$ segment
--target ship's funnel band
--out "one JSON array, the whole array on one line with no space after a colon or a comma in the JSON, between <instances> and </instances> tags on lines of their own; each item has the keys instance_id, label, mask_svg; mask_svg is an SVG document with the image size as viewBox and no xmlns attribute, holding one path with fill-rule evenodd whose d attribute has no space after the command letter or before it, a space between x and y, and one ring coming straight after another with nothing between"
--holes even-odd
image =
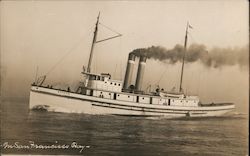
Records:
<instances>
[{"instance_id":1,"label":"ship's funnel band","mask_svg":"<svg viewBox=\"0 0 250 156\"><path fill-rule=\"evenodd\" d=\"M133 54L129 54L129 56L128 60L132 60L135 61L136 56Z\"/></svg>"},{"instance_id":2,"label":"ship's funnel band","mask_svg":"<svg viewBox=\"0 0 250 156\"><path fill-rule=\"evenodd\" d=\"M147 58L146 56L141 56L140 59L140 63L143 62L147 63L146 62Z\"/></svg>"},{"instance_id":3,"label":"ship's funnel band","mask_svg":"<svg viewBox=\"0 0 250 156\"><path fill-rule=\"evenodd\" d=\"M139 66L145 66L146 64L146 62L141 62L140 61Z\"/></svg>"},{"instance_id":4,"label":"ship's funnel band","mask_svg":"<svg viewBox=\"0 0 250 156\"><path fill-rule=\"evenodd\" d=\"M131 60L128 60L128 64L135 64L135 61Z\"/></svg>"}]
</instances>

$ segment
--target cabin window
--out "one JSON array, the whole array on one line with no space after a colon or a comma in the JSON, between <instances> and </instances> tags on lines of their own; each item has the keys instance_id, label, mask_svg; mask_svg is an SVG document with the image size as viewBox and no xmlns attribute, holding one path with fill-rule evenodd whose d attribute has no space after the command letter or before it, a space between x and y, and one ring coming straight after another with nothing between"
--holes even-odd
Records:
<instances>
[{"instance_id":1,"label":"cabin window","mask_svg":"<svg viewBox=\"0 0 250 156\"><path fill-rule=\"evenodd\" d=\"M137 102L139 102L139 96L137 96L136 101Z\"/></svg>"},{"instance_id":2,"label":"cabin window","mask_svg":"<svg viewBox=\"0 0 250 156\"><path fill-rule=\"evenodd\" d=\"M144 98L145 97L141 98L144 99Z\"/></svg>"},{"instance_id":3,"label":"cabin window","mask_svg":"<svg viewBox=\"0 0 250 156\"><path fill-rule=\"evenodd\" d=\"M127 97L130 98L130 96Z\"/></svg>"},{"instance_id":4,"label":"cabin window","mask_svg":"<svg viewBox=\"0 0 250 156\"><path fill-rule=\"evenodd\" d=\"M111 95L111 93L108 94Z\"/></svg>"},{"instance_id":5,"label":"cabin window","mask_svg":"<svg viewBox=\"0 0 250 156\"><path fill-rule=\"evenodd\" d=\"M116 84L117 83L113 84L116 85Z\"/></svg>"},{"instance_id":6,"label":"cabin window","mask_svg":"<svg viewBox=\"0 0 250 156\"><path fill-rule=\"evenodd\" d=\"M119 94L116 96L121 96Z\"/></svg>"},{"instance_id":7,"label":"cabin window","mask_svg":"<svg viewBox=\"0 0 250 156\"><path fill-rule=\"evenodd\" d=\"M91 75L89 79L92 80L96 80L96 76L95 75Z\"/></svg>"},{"instance_id":8,"label":"cabin window","mask_svg":"<svg viewBox=\"0 0 250 156\"><path fill-rule=\"evenodd\" d=\"M100 92L101 94L103 93L101 92Z\"/></svg>"},{"instance_id":9,"label":"cabin window","mask_svg":"<svg viewBox=\"0 0 250 156\"><path fill-rule=\"evenodd\" d=\"M112 81L110 84L112 85Z\"/></svg>"},{"instance_id":10,"label":"cabin window","mask_svg":"<svg viewBox=\"0 0 250 156\"><path fill-rule=\"evenodd\" d=\"M120 86L120 84L117 85Z\"/></svg>"},{"instance_id":11,"label":"cabin window","mask_svg":"<svg viewBox=\"0 0 250 156\"><path fill-rule=\"evenodd\" d=\"M93 90L90 90L90 96L93 96Z\"/></svg>"},{"instance_id":12,"label":"cabin window","mask_svg":"<svg viewBox=\"0 0 250 156\"><path fill-rule=\"evenodd\" d=\"M100 76L97 76L97 80L100 80Z\"/></svg>"}]
</instances>

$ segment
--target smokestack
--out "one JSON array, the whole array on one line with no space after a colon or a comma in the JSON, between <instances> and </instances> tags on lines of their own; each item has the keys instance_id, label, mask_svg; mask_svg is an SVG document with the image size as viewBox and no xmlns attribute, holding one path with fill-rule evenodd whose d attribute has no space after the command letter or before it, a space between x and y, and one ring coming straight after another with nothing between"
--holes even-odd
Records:
<instances>
[{"instance_id":1,"label":"smokestack","mask_svg":"<svg viewBox=\"0 0 250 156\"><path fill-rule=\"evenodd\" d=\"M140 56L139 64L136 78L135 88L137 91L141 91L143 79L143 77L145 69L147 57L142 55L143 56Z\"/></svg>"},{"instance_id":2,"label":"smokestack","mask_svg":"<svg viewBox=\"0 0 250 156\"><path fill-rule=\"evenodd\" d=\"M130 53L128 59L126 71L124 80L123 89L129 89L129 87L131 84L133 72L135 61L136 56L135 55Z\"/></svg>"}]
</instances>

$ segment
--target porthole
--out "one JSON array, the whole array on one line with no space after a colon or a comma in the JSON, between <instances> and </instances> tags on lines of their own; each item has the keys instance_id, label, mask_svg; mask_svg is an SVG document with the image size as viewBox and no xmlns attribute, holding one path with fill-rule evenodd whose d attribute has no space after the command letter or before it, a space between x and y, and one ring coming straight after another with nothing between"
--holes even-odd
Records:
<instances>
[{"instance_id":1,"label":"porthole","mask_svg":"<svg viewBox=\"0 0 250 156\"><path fill-rule=\"evenodd\" d=\"M116 84L117 83L113 84L116 85Z\"/></svg>"},{"instance_id":2,"label":"porthole","mask_svg":"<svg viewBox=\"0 0 250 156\"><path fill-rule=\"evenodd\" d=\"M144 99L144 98L145 97L141 98Z\"/></svg>"},{"instance_id":3,"label":"porthole","mask_svg":"<svg viewBox=\"0 0 250 156\"><path fill-rule=\"evenodd\" d=\"M110 84L112 85L112 81Z\"/></svg>"},{"instance_id":4,"label":"porthole","mask_svg":"<svg viewBox=\"0 0 250 156\"><path fill-rule=\"evenodd\" d=\"M130 98L130 96L127 97Z\"/></svg>"},{"instance_id":5,"label":"porthole","mask_svg":"<svg viewBox=\"0 0 250 156\"><path fill-rule=\"evenodd\" d=\"M120 84L117 85L120 86Z\"/></svg>"}]
</instances>

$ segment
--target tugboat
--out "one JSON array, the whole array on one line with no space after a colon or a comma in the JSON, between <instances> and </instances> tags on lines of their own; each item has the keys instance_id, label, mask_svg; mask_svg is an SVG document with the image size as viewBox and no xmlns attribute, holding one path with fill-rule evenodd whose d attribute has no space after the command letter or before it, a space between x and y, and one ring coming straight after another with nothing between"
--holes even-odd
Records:
<instances>
[{"instance_id":1,"label":"tugboat","mask_svg":"<svg viewBox=\"0 0 250 156\"><path fill-rule=\"evenodd\" d=\"M85 82L81 83L76 91L57 89L50 86L44 86L45 75L42 80L33 83L30 90L30 97L29 108L33 110L41 109L43 110L55 112L80 113L88 114L109 115L135 116L146 117L203 117L220 116L233 110L236 106L232 103L220 103L202 104L200 101L198 96L185 95L182 88L182 83L185 55L187 44L189 24L187 25L184 46L180 83L179 92L168 92L158 89L154 92L150 93L145 93L142 89L142 82L146 64L147 56L143 55L137 56L132 53L129 54L127 64L125 76L123 81L111 79L111 75L107 73L101 73L99 74L91 72L91 65L94 48L97 43L122 36L120 34L103 40L97 41L97 36L100 13L99 13L95 27L94 35L88 62L87 69L83 69L82 73L85 78ZM134 69L137 69L135 85L132 84L132 77ZM140 61L137 64L136 61Z\"/></svg>"}]
</instances>

